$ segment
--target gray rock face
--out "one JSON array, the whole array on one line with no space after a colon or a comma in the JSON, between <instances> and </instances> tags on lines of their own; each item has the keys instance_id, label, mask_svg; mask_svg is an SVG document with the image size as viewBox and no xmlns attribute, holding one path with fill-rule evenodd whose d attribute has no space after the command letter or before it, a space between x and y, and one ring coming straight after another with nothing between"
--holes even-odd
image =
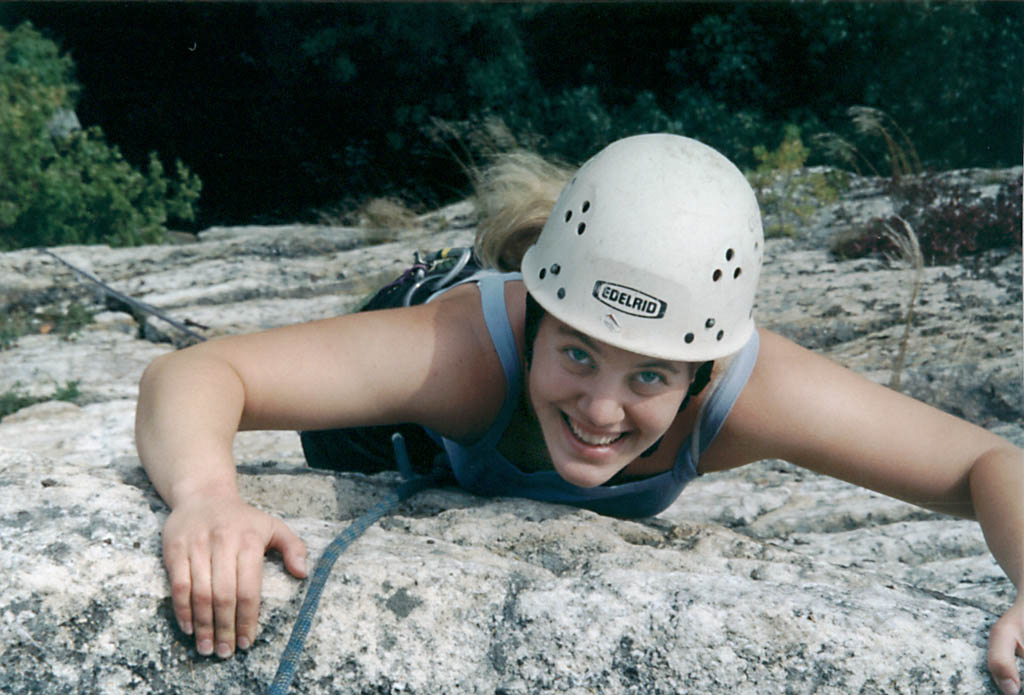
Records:
<instances>
[{"instance_id":1,"label":"gray rock face","mask_svg":"<svg viewBox=\"0 0 1024 695\"><path fill-rule=\"evenodd\" d=\"M673 507L655 519L623 522L572 509L513 499L483 500L450 488L422 493L370 530L340 558L324 594L292 693L505 693L994 693L984 664L988 629L1013 598L1013 587L991 559L976 523L951 519L772 460L694 481ZM15 392L45 400L2 418L0 437L0 693L248 693L266 691L306 589L273 559L266 564L261 634L252 649L227 661L201 658L173 623L160 553L160 530L167 512L139 465L131 436L137 381L147 361L187 340L166 322L133 316L37 250L0 254L0 312L60 312L76 301L96 317L66 337L55 332L17 337L0 354L0 394ZM421 220L423 229L398 236L347 228L290 227L209 230L194 244L130 249L63 247L57 254L209 336L264 328L349 311L371 289L409 264L412 249L471 243L464 207ZM907 391L1022 443L1021 254L994 252L973 262L927 269L902 377ZM758 314L763 323L879 381L885 382L902 333L908 271L877 260L834 261L821 241L845 204L848 216L883 204L860 197L821 211L800 240L769 240ZM282 516L307 543L313 561L348 521L378 502L397 481L396 475L333 475L305 468L294 432L240 433L235 450L243 493L252 503ZM77 382L73 403L45 399L68 382Z\"/></svg>"}]
</instances>

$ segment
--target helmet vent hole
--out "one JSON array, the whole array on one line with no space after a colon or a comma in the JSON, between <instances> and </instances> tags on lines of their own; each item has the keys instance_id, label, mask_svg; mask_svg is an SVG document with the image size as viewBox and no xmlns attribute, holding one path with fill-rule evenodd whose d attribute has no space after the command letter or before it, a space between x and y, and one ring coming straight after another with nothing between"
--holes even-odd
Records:
<instances>
[{"instance_id":1,"label":"helmet vent hole","mask_svg":"<svg viewBox=\"0 0 1024 695\"><path fill-rule=\"evenodd\" d=\"M692 343L695 337L693 333L687 333L684 338L685 342L688 344Z\"/></svg>"},{"instance_id":2,"label":"helmet vent hole","mask_svg":"<svg viewBox=\"0 0 1024 695\"><path fill-rule=\"evenodd\" d=\"M560 299L564 299L566 292L564 287L558 289L557 293L557 297Z\"/></svg>"},{"instance_id":3,"label":"helmet vent hole","mask_svg":"<svg viewBox=\"0 0 1024 695\"><path fill-rule=\"evenodd\" d=\"M558 275L560 272L560 265L556 263L552 264L550 268L550 272L554 275Z\"/></svg>"},{"instance_id":4,"label":"helmet vent hole","mask_svg":"<svg viewBox=\"0 0 1024 695\"><path fill-rule=\"evenodd\" d=\"M539 279L543 280L545 277L547 272L546 268L541 268L539 272Z\"/></svg>"},{"instance_id":5,"label":"helmet vent hole","mask_svg":"<svg viewBox=\"0 0 1024 695\"><path fill-rule=\"evenodd\" d=\"M584 214L585 213L589 210L590 206L590 201L584 201L582 205L581 210Z\"/></svg>"},{"instance_id":6,"label":"helmet vent hole","mask_svg":"<svg viewBox=\"0 0 1024 695\"><path fill-rule=\"evenodd\" d=\"M586 228L586 224L582 222L580 222L577 228L577 234L581 236L584 232Z\"/></svg>"},{"instance_id":7,"label":"helmet vent hole","mask_svg":"<svg viewBox=\"0 0 1024 695\"><path fill-rule=\"evenodd\" d=\"M712 278L714 282L716 282L720 280L722 276L722 272L720 269L716 269L713 273L713 274Z\"/></svg>"},{"instance_id":8,"label":"helmet vent hole","mask_svg":"<svg viewBox=\"0 0 1024 695\"><path fill-rule=\"evenodd\" d=\"M572 216L572 212L573 211L569 210L565 212L565 222L569 222Z\"/></svg>"},{"instance_id":9,"label":"helmet vent hole","mask_svg":"<svg viewBox=\"0 0 1024 695\"><path fill-rule=\"evenodd\" d=\"M721 330L716 334L716 339L717 341L721 341L724 337L724 332L725 331Z\"/></svg>"},{"instance_id":10,"label":"helmet vent hole","mask_svg":"<svg viewBox=\"0 0 1024 695\"><path fill-rule=\"evenodd\" d=\"M742 269L739 267L737 267L734 272L733 274L733 278L736 279L741 275Z\"/></svg>"},{"instance_id":11,"label":"helmet vent hole","mask_svg":"<svg viewBox=\"0 0 1024 695\"><path fill-rule=\"evenodd\" d=\"M709 318L706 320L705 327L708 329L713 328L716 322L714 318Z\"/></svg>"},{"instance_id":12,"label":"helmet vent hole","mask_svg":"<svg viewBox=\"0 0 1024 695\"><path fill-rule=\"evenodd\" d=\"M734 250L730 248L726 252L725 257L727 261L731 261L734 255Z\"/></svg>"}]
</instances>

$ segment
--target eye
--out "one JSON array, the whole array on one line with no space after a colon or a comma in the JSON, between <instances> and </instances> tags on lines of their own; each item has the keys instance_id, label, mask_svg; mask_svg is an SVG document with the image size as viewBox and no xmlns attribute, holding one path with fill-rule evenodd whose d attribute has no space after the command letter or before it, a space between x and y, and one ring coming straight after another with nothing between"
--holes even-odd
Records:
<instances>
[{"instance_id":1,"label":"eye","mask_svg":"<svg viewBox=\"0 0 1024 695\"><path fill-rule=\"evenodd\" d=\"M564 353L568 358L571 361L576 364L588 366L592 364L592 361L589 354L585 351L576 347L568 347L564 349Z\"/></svg>"},{"instance_id":2,"label":"eye","mask_svg":"<svg viewBox=\"0 0 1024 695\"><path fill-rule=\"evenodd\" d=\"M640 384L645 386L649 386L666 383L665 378L660 373L653 371L641 371L635 377L636 381Z\"/></svg>"}]
</instances>

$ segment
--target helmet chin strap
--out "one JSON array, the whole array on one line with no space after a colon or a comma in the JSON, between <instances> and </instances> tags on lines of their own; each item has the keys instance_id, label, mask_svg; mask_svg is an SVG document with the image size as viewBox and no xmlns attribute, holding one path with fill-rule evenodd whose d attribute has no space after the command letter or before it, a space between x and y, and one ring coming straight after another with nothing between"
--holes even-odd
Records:
<instances>
[{"instance_id":1,"label":"helmet chin strap","mask_svg":"<svg viewBox=\"0 0 1024 695\"><path fill-rule=\"evenodd\" d=\"M678 412L683 412L689 403L691 398L699 394L708 385L713 369L714 361L708 361L701 364L697 370L688 388L686 395L681 404ZM660 438L639 456L642 458L648 457L654 454L658 449L663 437Z\"/></svg>"}]
</instances>

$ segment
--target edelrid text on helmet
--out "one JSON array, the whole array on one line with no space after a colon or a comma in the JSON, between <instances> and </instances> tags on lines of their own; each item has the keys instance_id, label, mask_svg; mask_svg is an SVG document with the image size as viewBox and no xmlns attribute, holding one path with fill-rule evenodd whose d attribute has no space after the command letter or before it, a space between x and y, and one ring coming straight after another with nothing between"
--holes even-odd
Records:
<instances>
[{"instance_id":1,"label":"edelrid text on helmet","mask_svg":"<svg viewBox=\"0 0 1024 695\"><path fill-rule=\"evenodd\" d=\"M659 358L688 361L709 361L738 351L754 331L752 312L763 252L763 230L755 194L740 171L719 152L694 140L677 135L655 134L630 137L613 143L585 163L562 192L539 237L523 258L522 271L527 289L547 312L570 326L618 348Z\"/></svg>"}]
</instances>

